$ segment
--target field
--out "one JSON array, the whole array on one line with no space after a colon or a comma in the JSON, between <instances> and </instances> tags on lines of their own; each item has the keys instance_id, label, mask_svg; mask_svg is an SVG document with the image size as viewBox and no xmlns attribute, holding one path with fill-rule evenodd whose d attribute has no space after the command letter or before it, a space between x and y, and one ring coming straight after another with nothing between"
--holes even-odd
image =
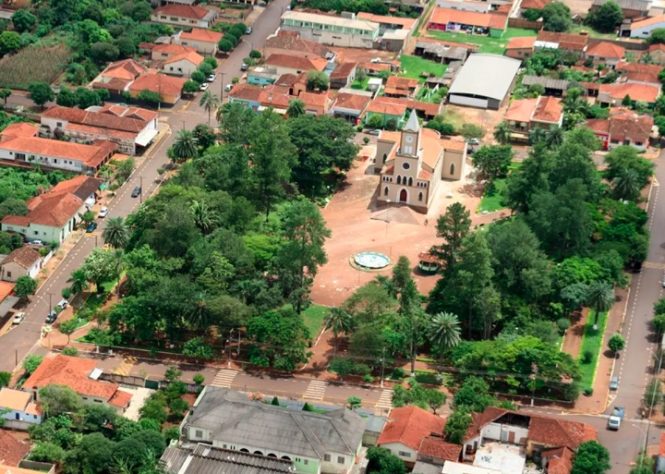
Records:
<instances>
[{"instance_id":1,"label":"field","mask_svg":"<svg viewBox=\"0 0 665 474\"><path fill-rule=\"evenodd\" d=\"M330 309L324 306L312 304L302 312L305 324L310 332L310 336L314 341L317 338L323 325L324 319Z\"/></svg>"},{"instance_id":2,"label":"field","mask_svg":"<svg viewBox=\"0 0 665 474\"><path fill-rule=\"evenodd\" d=\"M475 35L464 33L458 33L439 31L428 31L428 35L435 38L448 41L472 44L479 46L479 52L484 53L503 54L509 40L514 37L536 36L535 30L516 28L507 28L501 37L495 38L482 35Z\"/></svg>"},{"instance_id":3,"label":"field","mask_svg":"<svg viewBox=\"0 0 665 474\"><path fill-rule=\"evenodd\" d=\"M25 48L13 55L6 56L0 60L0 87L6 87L26 90L29 83L39 81L51 83L63 72L70 60L71 52L64 43L49 45L32 45Z\"/></svg>"},{"instance_id":4,"label":"field","mask_svg":"<svg viewBox=\"0 0 665 474\"><path fill-rule=\"evenodd\" d=\"M587 322L584 329L584 334L579 356L580 356L580 370L581 378L580 382L582 389L593 387L593 383L595 378L595 373L599 356L602 350L602 340L607 318L607 312L601 313L598 317L598 330L593 330L594 313L590 312L587 318ZM592 357L589 363L583 363L582 359L585 352L591 352Z\"/></svg>"},{"instance_id":5,"label":"field","mask_svg":"<svg viewBox=\"0 0 665 474\"><path fill-rule=\"evenodd\" d=\"M401 75L405 77L417 79L423 81L426 79L420 75L423 73L432 74L436 76L440 76L443 75L447 67L445 64L442 64L416 56L402 55L400 58L400 63Z\"/></svg>"},{"instance_id":6,"label":"field","mask_svg":"<svg viewBox=\"0 0 665 474\"><path fill-rule=\"evenodd\" d=\"M505 199L505 195L507 188L506 179L496 179L494 183L494 188L491 193L485 193L477 209L477 213L486 212L493 212L502 209L506 207ZM510 166L510 173L520 168L521 163L517 162L513 162Z\"/></svg>"}]
</instances>

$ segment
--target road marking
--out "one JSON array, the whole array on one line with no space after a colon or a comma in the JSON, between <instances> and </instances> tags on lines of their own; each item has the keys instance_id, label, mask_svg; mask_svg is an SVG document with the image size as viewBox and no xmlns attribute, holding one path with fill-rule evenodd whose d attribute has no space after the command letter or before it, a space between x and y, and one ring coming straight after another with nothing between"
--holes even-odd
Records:
<instances>
[{"instance_id":1,"label":"road marking","mask_svg":"<svg viewBox=\"0 0 665 474\"><path fill-rule=\"evenodd\" d=\"M306 399L315 400L323 400L327 386L325 382L317 380L312 380L309 384L302 398Z\"/></svg>"},{"instance_id":2,"label":"road marking","mask_svg":"<svg viewBox=\"0 0 665 474\"><path fill-rule=\"evenodd\" d=\"M384 389L381 394L375 406L376 408L387 412L393 407L392 403L392 399L393 391L388 389Z\"/></svg>"},{"instance_id":3,"label":"road marking","mask_svg":"<svg viewBox=\"0 0 665 474\"><path fill-rule=\"evenodd\" d=\"M212 383L209 385L222 388L231 388L232 383L239 371L228 369L220 369L214 378Z\"/></svg>"},{"instance_id":4,"label":"road marking","mask_svg":"<svg viewBox=\"0 0 665 474\"><path fill-rule=\"evenodd\" d=\"M662 263L650 261L645 261L642 265L643 268L654 269L661 270L665 270L665 263Z\"/></svg>"}]
</instances>

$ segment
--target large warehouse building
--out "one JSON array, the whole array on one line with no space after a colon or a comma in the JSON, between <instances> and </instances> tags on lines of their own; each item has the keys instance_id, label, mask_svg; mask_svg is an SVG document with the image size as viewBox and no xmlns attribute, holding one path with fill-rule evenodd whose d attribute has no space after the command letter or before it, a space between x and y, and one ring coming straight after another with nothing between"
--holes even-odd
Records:
<instances>
[{"instance_id":1,"label":"large warehouse building","mask_svg":"<svg viewBox=\"0 0 665 474\"><path fill-rule=\"evenodd\" d=\"M509 94L521 64L520 60L492 54L471 54L456 76L449 90L448 101L452 104L497 110Z\"/></svg>"}]
</instances>

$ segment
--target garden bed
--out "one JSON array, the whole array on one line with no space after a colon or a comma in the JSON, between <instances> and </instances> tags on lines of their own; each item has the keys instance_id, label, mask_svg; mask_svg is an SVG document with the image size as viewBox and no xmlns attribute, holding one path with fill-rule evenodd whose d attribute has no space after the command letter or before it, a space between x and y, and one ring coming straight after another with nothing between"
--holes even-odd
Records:
<instances>
[{"instance_id":1,"label":"garden bed","mask_svg":"<svg viewBox=\"0 0 665 474\"><path fill-rule=\"evenodd\" d=\"M598 330L593 330L594 318L594 313L590 310L584 329L584 333L579 355L579 363L581 377L580 383L583 390L593 387L598 360L603 347L603 336L607 320L607 312L601 313L598 318ZM587 364L583 362L585 352L589 352L591 356Z\"/></svg>"},{"instance_id":2,"label":"garden bed","mask_svg":"<svg viewBox=\"0 0 665 474\"><path fill-rule=\"evenodd\" d=\"M0 60L0 87L6 87L20 89L26 89L31 82L45 82L50 84L58 78L70 61L71 57L71 51L63 42L53 44L35 44L22 49L13 55L7 55Z\"/></svg>"}]
</instances>

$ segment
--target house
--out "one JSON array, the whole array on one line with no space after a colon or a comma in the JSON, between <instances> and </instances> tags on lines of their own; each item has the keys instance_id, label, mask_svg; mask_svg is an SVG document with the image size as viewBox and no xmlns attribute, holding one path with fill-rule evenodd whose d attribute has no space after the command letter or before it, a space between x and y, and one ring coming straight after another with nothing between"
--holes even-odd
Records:
<instances>
[{"instance_id":1,"label":"house","mask_svg":"<svg viewBox=\"0 0 665 474\"><path fill-rule=\"evenodd\" d=\"M457 462L461 457L461 453L462 449L460 445L447 442L444 440L443 433L438 433L427 436L423 438L418 449L418 462L425 462L439 467L449 462Z\"/></svg>"},{"instance_id":2,"label":"house","mask_svg":"<svg viewBox=\"0 0 665 474\"><path fill-rule=\"evenodd\" d=\"M164 466L166 473L171 474L199 474L205 472L231 474L246 474L293 473L293 463L282 459L272 458L265 456L212 447L206 444L199 443L191 447L168 446L160 458L160 464Z\"/></svg>"},{"instance_id":3,"label":"house","mask_svg":"<svg viewBox=\"0 0 665 474\"><path fill-rule=\"evenodd\" d=\"M442 41L429 38L418 38L415 45L414 54L425 58L448 64L454 61L465 61L468 57L477 47L473 45L459 44Z\"/></svg>"},{"instance_id":4,"label":"house","mask_svg":"<svg viewBox=\"0 0 665 474\"><path fill-rule=\"evenodd\" d=\"M191 51L176 55L175 55L163 61L161 71L167 74L178 76L190 77L204 61L204 57L195 51Z\"/></svg>"},{"instance_id":5,"label":"house","mask_svg":"<svg viewBox=\"0 0 665 474\"><path fill-rule=\"evenodd\" d=\"M1 222L1 231L20 233L29 241L38 240L45 242L61 243L74 229L82 220L81 216L95 204L96 194L102 180L86 176L78 176L61 182L48 191L34 197L27 202L28 214L24 216L6 215Z\"/></svg>"},{"instance_id":6,"label":"house","mask_svg":"<svg viewBox=\"0 0 665 474\"><path fill-rule=\"evenodd\" d=\"M0 429L0 461L1 465L8 466L13 469L17 467L21 460L25 458L31 448L30 442L24 441L20 441L8 430L4 429Z\"/></svg>"},{"instance_id":7,"label":"house","mask_svg":"<svg viewBox=\"0 0 665 474\"><path fill-rule=\"evenodd\" d=\"M520 5L520 14L527 10L531 9L536 10L541 10L545 8L545 6L549 4L553 0L523 0Z\"/></svg>"},{"instance_id":8,"label":"house","mask_svg":"<svg viewBox=\"0 0 665 474\"><path fill-rule=\"evenodd\" d=\"M40 134L53 137L62 132L72 141L79 143L88 143L100 140L112 142L117 145L119 152L131 155L139 154L150 145L158 133L158 112L138 107L107 104L103 106L91 107L85 110L70 107L54 106L44 111L41 116Z\"/></svg>"},{"instance_id":9,"label":"house","mask_svg":"<svg viewBox=\"0 0 665 474\"><path fill-rule=\"evenodd\" d=\"M26 391L16 390L5 387L0 390L0 415L4 420L5 425L14 429L23 429L27 430L30 426L40 424L42 420L42 414L40 409L32 399L32 394Z\"/></svg>"},{"instance_id":10,"label":"house","mask_svg":"<svg viewBox=\"0 0 665 474\"><path fill-rule=\"evenodd\" d=\"M97 141L92 144L82 144L35 136L39 128L34 124L32 132L23 124L16 127L9 125L0 135L0 160L4 160L20 166L42 166L53 169L57 169L92 175L96 174L100 167L110 160L116 149L116 145L106 141Z\"/></svg>"},{"instance_id":11,"label":"house","mask_svg":"<svg viewBox=\"0 0 665 474\"><path fill-rule=\"evenodd\" d=\"M251 400L245 394L207 385L202 391L181 425L181 436L186 443L206 443L214 448L281 459L293 463L296 473L348 473L355 464L360 451L365 422L357 413L346 409L338 409L323 414L301 411L294 411Z\"/></svg>"},{"instance_id":12,"label":"house","mask_svg":"<svg viewBox=\"0 0 665 474\"><path fill-rule=\"evenodd\" d=\"M122 412L129 406L132 398L131 393L120 390L118 384L98 379L102 374L102 370L97 368L95 360L50 353L43 360L39 366L28 378L23 385L23 389L31 391L37 401L39 397L38 390L49 385L63 385L67 386L80 395L84 401L105 403Z\"/></svg>"},{"instance_id":13,"label":"house","mask_svg":"<svg viewBox=\"0 0 665 474\"><path fill-rule=\"evenodd\" d=\"M383 131L379 135L374 163L376 172L381 174L377 194L379 202L405 204L417 211L426 213L434 198L440 180L458 180L463 176L466 154L466 143L449 140L442 140L438 132L434 130L420 127L416 113L413 109L401 132Z\"/></svg>"},{"instance_id":14,"label":"house","mask_svg":"<svg viewBox=\"0 0 665 474\"><path fill-rule=\"evenodd\" d=\"M645 18L648 16L652 1L646 0L617 0L616 2L622 10L624 19L628 19L632 20L638 18ZM608 0L594 0L589 11L592 12L596 11L601 5L605 4Z\"/></svg>"},{"instance_id":15,"label":"house","mask_svg":"<svg viewBox=\"0 0 665 474\"><path fill-rule=\"evenodd\" d=\"M417 23L417 19L404 17L381 15L365 12L360 12L356 15L359 20L364 20L379 24L379 34L383 35L388 31L405 30L410 35L413 31Z\"/></svg>"},{"instance_id":16,"label":"house","mask_svg":"<svg viewBox=\"0 0 665 474\"><path fill-rule=\"evenodd\" d=\"M654 64L661 65L661 66L665 65L665 44L660 43L656 44L649 45L648 54Z\"/></svg>"},{"instance_id":17,"label":"house","mask_svg":"<svg viewBox=\"0 0 665 474\"><path fill-rule=\"evenodd\" d=\"M305 107L305 113L313 115L324 115L328 113L332 104L332 99L327 91L322 93L306 92L300 92L299 96L292 97L292 100L298 99L302 101Z\"/></svg>"},{"instance_id":18,"label":"house","mask_svg":"<svg viewBox=\"0 0 665 474\"><path fill-rule=\"evenodd\" d=\"M168 43L166 44L155 44L150 46L150 53L152 61L162 61L170 58L174 56L194 51L197 51L191 47L173 43Z\"/></svg>"},{"instance_id":19,"label":"house","mask_svg":"<svg viewBox=\"0 0 665 474\"><path fill-rule=\"evenodd\" d=\"M591 119L587 121L587 125L601 141L603 150L610 150L618 146L625 145L629 145L641 151L646 150L654 123L653 118L648 115L640 115L629 109L620 107L610 109L610 113L608 119Z\"/></svg>"},{"instance_id":20,"label":"house","mask_svg":"<svg viewBox=\"0 0 665 474\"><path fill-rule=\"evenodd\" d=\"M444 419L427 411L415 406L405 406L391 410L387 423L377 441L377 445L389 450L400 459L412 465L416 462L420 447L424 439L434 434L442 435L445 424ZM458 458L461 447L457 444Z\"/></svg>"},{"instance_id":21,"label":"house","mask_svg":"<svg viewBox=\"0 0 665 474\"><path fill-rule=\"evenodd\" d=\"M494 37L501 36L506 27L508 18L507 15L491 13L484 13L468 11L464 11L447 8L436 7L433 11L427 28L431 30L459 32L466 32L476 34L488 34Z\"/></svg>"},{"instance_id":22,"label":"house","mask_svg":"<svg viewBox=\"0 0 665 474\"><path fill-rule=\"evenodd\" d=\"M353 62L343 62L345 63L338 64L332 72L329 77L331 89L340 89L351 86L351 85L355 79L357 68L357 64Z\"/></svg>"},{"instance_id":23,"label":"house","mask_svg":"<svg viewBox=\"0 0 665 474\"><path fill-rule=\"evenodd\" d=\"M315 71L319 72L323 72L328 63L324 58L316 57L306 57L281 54L273 54L265 60L263 65L276 70L277 75L289 74L293 74L297 75L303 72Z\"/></svg>"},{"instance_id":24,"label":"house","mask_svg":"<svg viewBox=\"0 0 665 474\"><path fill-rule=\"evenodd\" d=\"M345 92L339 91L331 108L331 114L338 118L342 118L356 125L360 123L361 118L370 103L372 99L371 95L366 95L358 93Z\"/></svg>"},{"instance_id":25,"label":"house","mask_svg":"<svg viewBox=\"0 0 665 474\"><path fill-rule=\"evenodd\" d=\"M631 63L633 62L620 61L616 66L615 70L619 73L620 77L619 82L634 83L649 84L659 86L661 85L659 75L662 69L659 65L653 64Z\"/></svg>"},{"instance_id":26,"label":"house","mask_svg":"<svg viewBox=\"0 0 665 474\"><path fill-rule=\"evenodd\" d=\"M126 59L120 61L114 62L110 64L93 80L91 84L93 88L105 89L114 94L119 95L123 93L133 81L148 70L133 59Z\"/></svg>"},{"instance_id":27,"label":"house","mask_svg":"<svg viewBox=\"0 0 665 474\"><path fill-rule=\"evenodd\" d=\"M378 24L370 21L357 19L353 14L343 17L288 10L281 17L281 29L288 31L296 31L302 38L332 46L364 48L373 48L376 41L378 41L380 28Z\"/></svg>"},{"instance_id":28,"label":"house","mask_svg":"<svg viewBox=\"0 0 665 474\"><path fill-rule=\"evenodd\" d=\"M661 93L661 86L651 84L629 83L613 83L611 84L600 84L598 88L598 102L604 104L612 106L621 104L624 99L628 98L633 101L642 102L648 104L654 104Z\"/></svg>"},{"instance_id":29,"label":"house","mask_svg":"<svg viewBox=\"0 0 665 474\"><path fill-rule=\"evenodd\" d=\"M251 85L264 86L274 84L276 80L283 75L279 74L277 69L272 67L258 66L253 66L248 69L247 74L246 82Z\"/></svg>"},{"instance_id":30,"label":"house","mask_svg":"<svg viewBox=\"0 0 665 474\"><path fill-rule=\"evenodd\" d=\"M544 76L524 75L522 78L522 85L528 87L534 85L541 85L544 89L544 95L549 95L558 97L562 97L570 85L569 81L562 79L556 79Z\"/></svg>"},{"instance_id":31,"label":"house","mask_svg":"<svg viewBox=\"0 0 665 474\"><path fill-rule=\"evenodd\" d=\"M489 13L493 10L491 2L487 2L475 0L437 0L436 6L442 8L447 8L464 11L483 13Z\"/></svg>"},{"instance_id":32,"label":"house","mask_svg":"<svg viewBox=\"0 0 665 474\"><path fill-rule=\"evenodd\" d=\"M442 104L429 103L403 98L397 98L382 96L377 96L371 102L366 110L366 124L374 116L379 116L382 120L382 126L390 125L394 121L395 128L399 129L407 119L407 111L414 110L422 117L429 120L440 114L442 106Z\"/></svg>"},{"instance_id":33,"label":"house","mask_svg":"<svg viewBox=\"0 0 665 474\"><path fill-rule=\"evenodd\" d=\"M218 50L218 44L223 37L222 33L200 28L192 28L189 32L185 31L181 31L174 36L174 40L175 44L194 48L197 52L201 54L214 56Z\"/></svg>"},{"instance_id":34,"label":"house","mask_svg":"<svg viewBox=\"0 0 665 474\"><path fill-rule=\"evenodd\" d=\"M661 14L656 16L634 21L629 26L629 36L632 38L640 38L644 39L648 38L655 29L665 28L665 14Z\"/></svg>"},{"instance_id":35,"label":"house","mask_svg":"<svg viewBox=\"0 0 665 474\"><path fill-rule=\"evenodd\" d=\"M558 49L573 53L582 54L585 50L587 46L589 38L587 35L568 33L551 32L549 31L542 30L539 31L534 44L534 49Z\"/></svg>"},{"instance_id":36,"label":"house","mask_svg":"<svg viewBox=\"0 0 665 474\"><path fill-rule=\"evenodd\" d=\"M260 103L260 98L262 90L261 87L245 83L238 83L229 91L228 98L230 103L240 103L254 110L258 110Z\"/></svg>"},{"instance_id":37,"label":"house","mask_svg":"<svg viewBox=\"0 0 665 474\"><path fill-rule=\"evenodd\" d=\"M277 33L267 38L263 48L263 57L268 57L274 54L286 54L305 57L307 58L314 57L328 58L334 56L334 53L324 45L315 41L307 40L301 37L299 33L295 31L288 31L279 29Z\"/></svg>"},{"instance_id":38,"label":"house","mask_svg":"<svg viewBox=\"0 0 665 474\"><path fill-rule=\"evenodd\" d=\"M137 98L142 91L149 91L159 95L162 103L173 105L180 99L183 87L187 79L170 76L153 71L149 71L139 77L130 84L127 90L132 98Z\"/></svg>"},{"instance_id":39,"label":"house","mask_svg":"<svg viewBox=\"0 0 665 474\"><path fill-rule=\"evenodd\" d=\"M614 69L618 63L622 60L625 55L625 50L621 45L606 41L602 41L597 43L589 45L585 53L585 57L593 62L594 66L603 65Z\"/></svg>"},{"instance_id":40,"label":"house","mask_svg":"<svg viewBox=\"0 0 665 474\"><path fill-rule=\"evenodd\" d=\"M217 17L216 11L212 9L208 9L198 5L166 4L155 9L151 15L151 21L161 23L192 27L207 28L211 27Z\"/></svg>"},{"instance_id":41,"label":"house","mask_svg":"<svg viewBox=\"0 0 665 474\"><path fill-rule=\"evenodd\" d=\"M394 76L390 76L386 81L384 91L384 95L390 97L415 97L419 86L419 81L416 79L412 79L404 77Z\"/></svg>"},{"instance_id":42,"label":"house","mask_svg":"<svg viewBox=\"0 0 665 474\"><path fill-rule=\"evenodd\" d=\"M504 116L504 121L508 123L513 137L514 138L528 141L530 132L537 128L543 128L548 129L552 127L561 127L563 120L563 107L561 99L548 96L539 96L541 97L514 100L510 105Z\"/></svg>"},{"instance_id":43,"label":"house","mask_svg":"<svg viewBox=\"0 0 665 474\"><path fill-rule=\"evenodd\" d=\"M506 47L505 55L511 58L523 60L529 58L533 53L536 37L531 36L529 37L514 37L509 40Z\"/></svg>"},{"instance_id":44,"label":"house","mask_svg":"<svg viewBox=\"0 0 665 474\"><path fill-rule=\"evenodd\" d=\"M26 276L35 279L42 267L42 258L39 251L30 246L23 246L13 250L0 263L0 277L3 281L16 282L21 277Z\"/></svg>"},{"instance_id":45,"label":"house","mask_svg":"<svg viewBox=\"0 0 665 474\"><path fill-rule=\"evenodd\" d=\"M460 69L450 87L448 99L450 103L459 105L498 110L505 100L513 86L513 85L522 61L503 56L491 54L472 54ZM488 71L491 71L491 81L487 80Z\"/></svg>"}]
</instances>

